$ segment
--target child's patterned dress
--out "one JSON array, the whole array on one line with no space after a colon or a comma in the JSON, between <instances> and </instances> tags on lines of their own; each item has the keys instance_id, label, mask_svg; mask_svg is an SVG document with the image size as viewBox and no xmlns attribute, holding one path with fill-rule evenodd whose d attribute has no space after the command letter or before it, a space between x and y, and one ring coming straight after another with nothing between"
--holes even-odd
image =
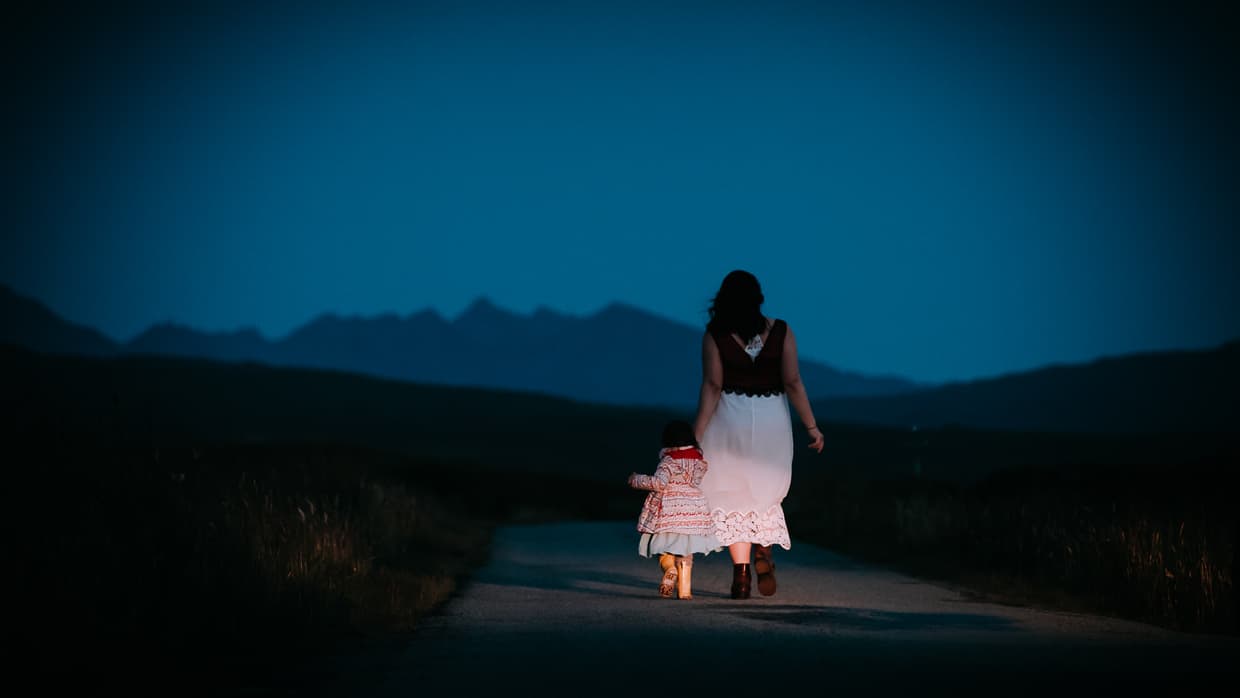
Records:
<instances>
[{"instance_id":1,"label":"child's patterned dress","mask_svg":"<svg viewBox=\"0 0 1240 698\"><path fill-rule=\"evenodd\" d=\"M700 450L691 446L661 449L659 463L653 475L633 475L628 484L637 489L651 490L645 501L638 521L637 530L642 533L639 545L639 554L646 557L663 554L683 555L716 552L722 549L715 535L715 526L708 503L698 487L708 468Z\"/></svg>"}]
</instances>

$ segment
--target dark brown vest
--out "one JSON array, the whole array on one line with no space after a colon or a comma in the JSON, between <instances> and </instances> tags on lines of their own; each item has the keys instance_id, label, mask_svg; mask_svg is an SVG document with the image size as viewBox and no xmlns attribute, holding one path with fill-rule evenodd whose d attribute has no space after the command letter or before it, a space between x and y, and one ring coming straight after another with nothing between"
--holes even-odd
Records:
<instances>
[{"instance_id":1,"label":"dark brown vest","mask_svg":"<svg viewBox=\"0 0 1240 698\"><path fill-rule=\"evenodd\" d=\"M776 319L774 322L762 349L755 360L751 359L742 346L726 331L711 332L719 351L722 367L722 392L755 396L768 396L782 394L784 390L782 375L782 357L786 326L785 321Z\"/></svg>"}]
</instances>

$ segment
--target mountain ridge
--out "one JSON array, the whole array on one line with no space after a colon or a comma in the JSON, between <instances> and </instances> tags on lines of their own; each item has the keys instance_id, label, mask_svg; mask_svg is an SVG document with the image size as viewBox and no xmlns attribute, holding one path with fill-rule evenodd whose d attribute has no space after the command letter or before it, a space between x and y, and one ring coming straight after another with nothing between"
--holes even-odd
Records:
<instances>
[{"instance_id":1,"label":"mountain ridge","mask_svg":"<svg viewBox=\"0 0 1240 698\"><path fill-rule=\"evenodd\" d=\"M451 319L428 307L402 315L392 312L370 315L322 312L280 337L268 338L251 326L220 332L202 331L177 322L155 323L128 341L109 340L102 333L73 325L42 304L0 285L0 308L5 319L4 341L41 351L95 355L144 354L262 362L278 366L332 368L398 379L454 385L488 386L542 392L598 403L685 407L695 406L700 380L699 348L702 330L621 301L613 301L589 315L571 315L542 305L526 315L503 308L482 294ZM894 375L869 375L837 368L818 361L802 359L802 374L815 395L829 396L892 394L917 389L926 385ZM50 343L43 337L66 334L66 327L78 328L67 337ZM597 371L596 366L612 367L606 372Z\"/></svg>"},{"instance_id":2,"label":"mountain ridge","mask_svg":"<svg viewBox=\"0 0 1240 698\"><path fill-rule=\"evenodd\" d=\"M1209 349L1153 351L1099 358L1079 364L1056 364L1033 370L947 384L901 395L831 398L814 401L816 413L829 420L910 428L964 426L984 429L1065 432L1236 432L1240 423L1240 338Z\"/></svg>"},{"instance_id":3,"label":"mountain ridge","mask_svg":"<svg viewBox=\"0 0 1240 698\"><path fill-rule=\"evenodd\" d=\"M280 338L270 341L254 328L205 333L177 323L157 323L127 343L115 343L92 329L66 322L49 309L5 290L0 296L0 314L5 320L1 341L44 352L101 356L150 355L261 363L277 367L325 369L418 383L527 392L604 405L663 408L692 413L700 386L700 330L617 301L587 316L568 315L543 306L526 315L508 312L483 295L452 320L430 309L370 316L324 312ZM805 360L802 369L817 418L834 422L918 429L958 425L981 429L1072 432L1233 431L1240 420L1240 339L1213 348L1137 352L935 385L900 382L884 385L872 376L858 376ZM835 381L835 394L820 388Z\"/></svg>"}]
</instances>

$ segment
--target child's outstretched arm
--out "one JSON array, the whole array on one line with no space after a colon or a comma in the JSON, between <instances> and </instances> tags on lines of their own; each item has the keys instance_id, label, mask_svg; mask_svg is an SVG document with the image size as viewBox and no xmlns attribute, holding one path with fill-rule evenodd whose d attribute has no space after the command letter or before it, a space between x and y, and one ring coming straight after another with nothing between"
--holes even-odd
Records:
<instances>
[{"instance_id":1,"label":"child's outstretched arm","mask_svg":"<svg viewBox=\"0 0 1240 698\"><path fill-rule=\"evenodd\" d=\"M671 459L664 459L659 465L653 475L648 475L633 473L628 477L628 484L632 487L636 489L659 491L663 490L667 487L670 476L670 471L668 465Z\"/></svg>"}]
</instances>

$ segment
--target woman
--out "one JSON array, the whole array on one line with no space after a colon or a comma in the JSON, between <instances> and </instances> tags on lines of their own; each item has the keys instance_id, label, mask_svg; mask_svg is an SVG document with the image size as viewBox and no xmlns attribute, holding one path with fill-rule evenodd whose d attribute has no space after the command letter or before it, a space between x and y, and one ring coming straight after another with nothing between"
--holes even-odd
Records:
<instances>
[{"instance_id":1,"label":"woman","mask_svg":"<svg viewBox=\"0 0 1240 698\"><path fill-rule=\"evenodd\" d=\"M725 277L709 309L710 318L702 343L703 378L694 430L710 468L699 486L711 507L717 539L728 548L733 562L732 599L750 598L752 551L761 594L772 595L776 588L771 550L777 544L789 550L790 540L781 504L790 487L793 450L789 401L794 406L811 439L810 447L821 454L824 438L815 421L804 386L800 378L795 337L783 320L770 320L760 312L764 298L757 278L746 271L734 270Z\"/></svg>"}]
</instances>

